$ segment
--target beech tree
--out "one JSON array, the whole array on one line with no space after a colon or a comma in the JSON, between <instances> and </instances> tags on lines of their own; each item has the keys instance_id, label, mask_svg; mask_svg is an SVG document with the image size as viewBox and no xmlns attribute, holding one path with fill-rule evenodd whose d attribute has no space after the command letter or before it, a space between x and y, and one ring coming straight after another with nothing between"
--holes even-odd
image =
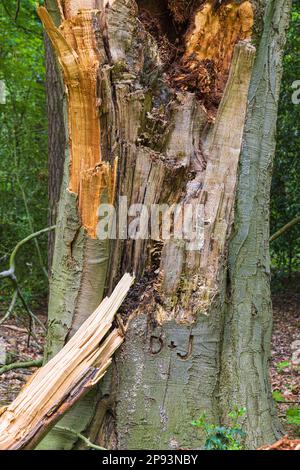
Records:
<instances>
[{"instance_id":1,"label":"beech tree","mask_svg":"<svg viewBox=\"0 0 300 470\"><path fill-rule=\"evenodd\" d=\"M156 449L201 448L201 434L190 423L204 413L213 422L226 423L233 406L246 407L243 425L247 435L246 444L250 449L275 441L282 433L273 402L268 373L272 324L269 252L269 204L282 59L291 0L160 0L49 0L38 12L54 50L65 88L65 120L66 144L64 173L60 198L51 278L46 360L54 356L69 340L97 307L105 294L110 294L124 273L135 273L137 280L119 314L127 329L125 340L104 379L73 407L39 444L38 449L71 449L84 447L76 432L85 435L92 442L109 449ZM102 240L97 237L98 211L100 203L112 203L119 210L120 196L128 198L128 204L143 204L150 209L154 204L203 206L204 215L203 243L199 249L189 250L193 238L132 239L124 237Z\"/></svg>"}]
</instances>

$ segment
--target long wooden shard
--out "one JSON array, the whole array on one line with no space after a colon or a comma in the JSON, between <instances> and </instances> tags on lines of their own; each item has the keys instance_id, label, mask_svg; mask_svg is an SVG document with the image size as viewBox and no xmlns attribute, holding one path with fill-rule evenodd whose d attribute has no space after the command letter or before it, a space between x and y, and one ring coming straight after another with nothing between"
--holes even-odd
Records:
<instances>
[{"instance_id":1,"label":"long wooden shard","mask_svg":"<svg viewBox=\"0 0 300 470\"><path fill-rule=\"evenodd\" d=\"M78 195L78 209L82 224L86 229L91 238L96 239L97 210L101 202L107 202L105 191L107 187L107 180L111 181L116 175L116 161L112 168L109 163L102 161L101 155L99 109L97 95L97 78L100 62L99 52L95 43L94 33L92 25L97 18L98 10L88 9L80 9L74 4L75 11L68 9L68 1L66 5L67 19L63 20L59 28L55 26L47 10L43 7L38 7L37 11L47 33L55 49L57 57L62 69L67 93L68 109L68 124L70 149L69 190ZM92 3L87 1L86 6ZM113 188L116 184L112 182Z\"/></svg>"},{"instance_id":2,"label":"long wooden shard","mask_svg":"<svg viewBox=\"0 0 300 470\"><path fill-rule=\"evenodd\" d=\"M110 364L114 353L124 340L124 333L116 328L112 330L112 323L116 313L126 296L133 281L133 276L125 274L114 290L111 296L104 299L100 305L59 353L51 360L34 374L11 405L0 410L0 450L13 450L33 448L56 421L82 396L102 378Z\"/></svg>"}]
</instances>

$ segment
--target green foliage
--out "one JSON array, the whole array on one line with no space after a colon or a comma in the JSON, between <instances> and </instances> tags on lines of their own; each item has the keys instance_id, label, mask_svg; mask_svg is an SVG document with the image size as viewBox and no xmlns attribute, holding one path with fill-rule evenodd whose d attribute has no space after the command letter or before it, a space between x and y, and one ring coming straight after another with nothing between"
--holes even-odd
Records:
<instances>
[{"instance_id":1,"label":"green foliage","mask_svg":"<svg viewBox=\"0 0 300 470\"><path fill-rule=\"evenodd\" d=\"M284 69L279 106L277 141L277 147L274 168L271 199L271 234L275 232L297 216L300 212L300 161L299 157L300 139L299 125L300 121L300 104L294 104L292 98L295 91L292 84L300 80L300 37L299 33L300 27L300 0L294 0L291 21L284 60ZM280 283L287 277L291 277L293 271L300 271L300 223L271 244L271 251L273 272ZM275 282L276 291L280 286L279 282Z\"/></svg>"},{"instance_id":2,"label":"green foliage","mask_svg":"<svg viewBox=\"0 0 300 470\"><path fill-rule=\"evenodd\" d=\"M0 80L5 83L6 92L5 103L0 104L0 270L5 269L7 256L18 242L31 233L47 226L48 201L47 194L47 130L43 34L42 27L36 15L36 0L21 1L19 12L15 1L0 0L0 27L2 35L0 57ZM17 263L17 274L25 290L25 296L30 301L45 295L47 291L47 282L42 272L35 244L33 241L20 252ZM47 264L47 236L38 240L42 256L43 265ZM9 288L1 283L0 299L7 301L10 293Z\"/></svg>"},{"instance_id":3,"label":"green foliage","mask_svg":"<svg viewBox=\"0 0 300 470\"><path fill-rule=\"evenodd\" d=\"M298 407L294 408L289 408L286 413L287 421L289 424L293 425L300 426L300 408Z\"/></svg>"},{"instance_id":4,"label":"green foliage","mask_svg":"<svg viewBox=\"0 0 300 470\"><path fill-rule=\"evenodd\" d=\"M277 401L275 402L279 403L285 402L285 399L283 395L280 391L276 390L275 391L274 390L272 394L274 401Z\"/></svg>"},{"instance_id":5,"label":"green foliage","mask_svg":"<svg viewBox=\"0 0 300 470\"><path fill-rule=\"evenodd\" d=\"M291 367L291 363L288 361L284 361L277 363L276 366L277 371L280 373L284 372L285 370Z\"/></svg>"},{"instance_id":6,"label":"green foliage","mask_svg":"<svg viewBox=\"0 0 300 470\"><path fill-rule=\"evenodd\" d=\"M203 430L206 436L206 440L204 446L205 450L243 450L243 442L246 436L246 435L238 423L240 417L243 417L246 413L246 409L236 407L233 411L228 414L228 416L231 420L231 426L229 427L215 425L208 422L205 413L196 421L192 421L192 425Z\"/></svg>"}]
</instances>

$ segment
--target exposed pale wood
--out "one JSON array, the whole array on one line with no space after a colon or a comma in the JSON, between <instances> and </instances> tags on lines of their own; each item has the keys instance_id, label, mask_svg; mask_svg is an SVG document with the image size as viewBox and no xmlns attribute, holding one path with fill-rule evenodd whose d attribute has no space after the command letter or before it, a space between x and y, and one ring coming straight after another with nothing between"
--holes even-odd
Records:
<instances>
[{"instance_id":1,"label":"exposed pale wood","mask_svg":"<svg viewBox=\"0 0 300 470\"><path fill-rule=\"evenodd\" d=\"M71 18L77 14L79 10L86 9L101 9L105 7L107 5L112 5L114 2L114 0L64 0L64 7L60 9L63 10L66 18ZM61 2L61 0L57 1Z\"/></svg>"},{"instance_id":2,"label":"exposed pale wood","mask_svg":"<svg viewBox=\"0 0 300 470\"><path fill-rule=\"evenodd\" d=\"M0 450L30 448L39 441L47 429L51 426L84 394L102 378L111 362L111 357L124 340L124 332L120 329L111 329L115 314L123 301L133 281L133 277L126 273L118 284L110 297L106 297L95 311L86 321L61 351L43 367L34 374L11 405L2 410L0 421Z\"/></svg>"}]
</instances>

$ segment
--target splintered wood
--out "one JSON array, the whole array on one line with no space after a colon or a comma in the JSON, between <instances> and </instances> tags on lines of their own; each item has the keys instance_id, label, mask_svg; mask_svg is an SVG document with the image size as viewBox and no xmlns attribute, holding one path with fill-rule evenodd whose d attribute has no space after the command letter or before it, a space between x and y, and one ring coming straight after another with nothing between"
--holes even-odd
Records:
<instances>
[{"instance_id":1,"label":"splintered wood","mask_svg":"<svg viewBox=\"0 0 300 470\"><path fill-rule=\"evenodd\" d=\"M208 134L202 141L202 150L205 157L206 165L196 171L196 176L194 181L195 187L199 187L198 192L187 198L188 202L202 205L204 213L204 228L203 247L198 251L187 251L175 240L171 240L164 246L161 265L162 279L162 291L168 294L172 302L170 308L160 309L157 320L162 323L171 317L182 323L190 323L194 321L198 313L208 314L213 298L218 291L222 264L227 250L228 240L234 218L234 209L239 158L242 146L245 118L247 110L249 87L255 55L255 47L251 45L249 41L243 41L236 44L229 77L219 109L213 126Z\"/></svg>"},{"instance_id":2,"label":"splintered wood","mask_svg":"<svg viewBox=\"0 0 300 470\"><path fill-rule=\"evenodd\" d=\"M225 253L226 243L234 218L234 209L239 159L241 151L245 120L248 102L248 92L255 55L255 47L246 41L237 43L226 88L218 112L215 124L205 144L205 151L209 156L205 173L204 183L199 200L204 206L206 224L204 230L204 246L201 254L200 269L203 285L201 290L206 311L214 294L218 287L218 276L223 257Z\"/></svg>"},{"instance_id":3,"label":"splintered wood","mask_svg":"<svg viewBox=\"0 0 300 470\"><path fill-rule=\"evenodd\" d=\"M220 2L213 0L202 1L198 9L194 13L185 37L185 48L183 56L178 65L170 75L171 80L175 86L183 91L191 91L199 96L203 101L206 107L210 109L214 114L220 102L226 84L235 46L240 41L247 40L251 38L254 21L253 9L250 1L236 2L232 1Z\"/></svg>"},{"instance_id":4,"label":"splintered wood","mask_svg":"<svg viewBox=\"0 0 300 470\"><path fill-rule=\"evenodd\" d=\"M69 190L79 195L79 212L82 224L92 238L96 238L96 227L98 219L97 210L101 202L112 202L102 198L108 180L111 188L115 186L116 167L111 168L109 164L101 161L100 130L97 95L97 77L99 66L99 56L95 42L93 26L98 10L86 9L77 10L76 2L66 2L63 14L66 18L58 29L54 24L47 10L43 7L38 7L38 14L53 45L63 72L68 98L68 114L70 154ZM95 2L87 1L86 8ZM112 200L114 195L110 194Z\"/></svg>"},{"instance_id":5,"label":"splintered wood","mask_svg":"<svg viewBox=\"0 0 300 470\"><path fill-rule=\"evenodd\" d=\"M211 0L203 5L196 13L194 21L187 36L187 40L185 58L192 56L194 61L212 60L216 66L219 74L221 76L229 70L235 45L239 41L251 38L251 36L254 19L252 6L250 1L245 1L241 3L233 2L222 4L217 11L214 8L215 1Z\"/></svg>"},{"instance_id":6,"label":"splintered wood","mask_svg":"<svg viewBox=\"0 0 300 470\"><path fill-rule=\"evenodd\" d=\"M105 203L113 203L115 191L118 159L116 158L112 168L108 162L101 163L94 168L83 171L81 175L79 198L79 210L84 225L91 237L96 239L96 231L98 219L98 209L100 202Z\"/></svg>"},{"instance_id":7,"label":"splintered wood","mask_svg":"<svg viewBox=\"0 0 300 470\"><path fill-rule=\"evenodd\" d=\"M114 290L111 296L104 299L100 305L59 353L51 360L34 374L11 405L0 410L0 450L12 450L33 448L39 441L50 427L83 395L102 378L110 364L114 353L124 340L124 334L123 329L112 329L112 323L116 313L127 294L133 282L133 277L126 273Z\"/></svg>"}]
</instances>

